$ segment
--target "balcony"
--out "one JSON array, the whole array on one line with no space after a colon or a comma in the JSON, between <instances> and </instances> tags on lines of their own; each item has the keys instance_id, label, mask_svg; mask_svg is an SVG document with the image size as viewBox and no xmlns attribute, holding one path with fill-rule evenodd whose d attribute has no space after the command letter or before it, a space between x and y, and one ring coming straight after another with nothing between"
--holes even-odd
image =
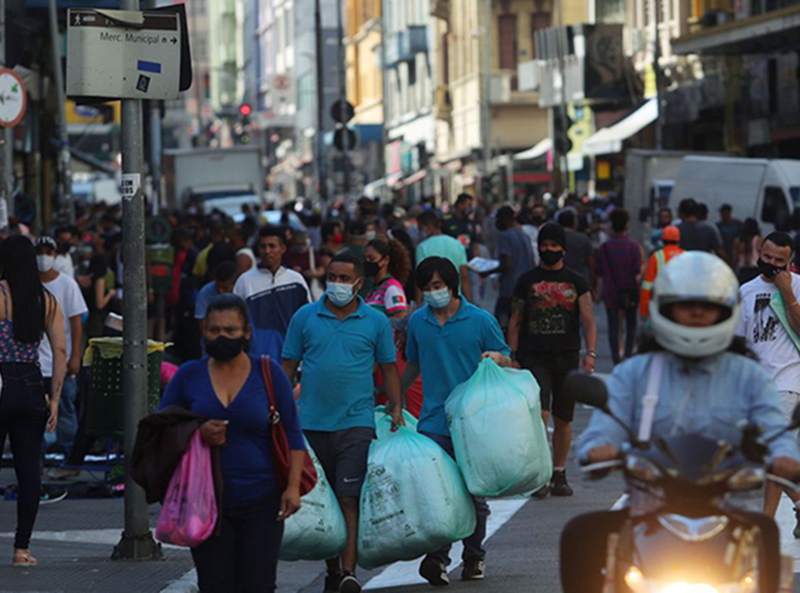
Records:
<instances>
[{"instance_id":1,"label":"balcony","mask_svg":"<svg viewBox=\"0 0 800 593\"><path fill-rule=\"evenodd\" d=\"M395 67L402 62L409 62L414 60L417 54L428 52L428 34L427 27L423 25L413 25L402 31L396 32L390 36L387 42L386 55L387 67Z\"/></svg>"}]
</instances>

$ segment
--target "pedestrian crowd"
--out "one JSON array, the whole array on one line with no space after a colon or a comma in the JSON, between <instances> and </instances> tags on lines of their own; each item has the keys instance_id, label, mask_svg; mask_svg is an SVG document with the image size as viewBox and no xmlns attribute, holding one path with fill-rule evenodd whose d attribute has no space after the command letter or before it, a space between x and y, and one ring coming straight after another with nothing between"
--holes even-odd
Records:
<instances>
[{"instance_id":1,"label":"pedestrian crowd","mask_svg":"<svg viewBox=\"0 0 800 593\"><path fill-rule=\"evenodd\" d=\"M416 430L456 458L445 402L488 359L500 367L527 369L537 381L544 424L552 423L552 477L533 496L571 496L567 467L575 406L564 386L570 371L596 371L598 334L593 305L602 303L607 315L609 348L615 365L633 357L653 321L653 288L668 262L687 251L709 252L729 263L741 283L741 319L736 330L778 383L788 415L800 396L800 277L792 273L796 243L785 233L773 232L762 238L756 220L736 221L729 206L722 207L719 224L707 222L708 208L692 200L659 210L654 234L641 243L630 236L630 214L616 201L590 201L567 194L558 200L531 198L514 205L490 205L461 193L452 206L381 204L369 198L325 208L301 202L282 208L278 225L268 223L264 213L246 206L238 223L218 212L169 215L171 263L166 274L154 262L149 266L147 298L150 336L174 343L167 358L179 368L164 389L159 409L166 430L194 422L204 443L218 451L223 491L216 534L192 548L201 592L273 590L285 520L302 507L300 467L309 449L339 502L347 532L340 556L327 559L325 590L358 593L360 499L376 434L375 406L386 404L394 430L407 424L404 408L418 422ZM65 454L65 465L49 472L53 480L74 476L92 444L81 436L89 396L80 379L87 339L117 334L124 295L120 210L99 205L78 213L78 223L35 237L16 224L0 245L0 450L8 433L18 482L18 527L13 562L19 566L35 566L29 543L41 494L40 460L43 448ZM477 526L464 541L462 579L479 580L485 575L487 500L472 496ZM419 572L431 585L447 585L450 545L428 551ZM287 476L275 458L274 422L284 426L290 457ZM781 492L768 492L768 510L774 514ZM779 295L782 315L770 307Z\"/></svg>"}]
</instances>

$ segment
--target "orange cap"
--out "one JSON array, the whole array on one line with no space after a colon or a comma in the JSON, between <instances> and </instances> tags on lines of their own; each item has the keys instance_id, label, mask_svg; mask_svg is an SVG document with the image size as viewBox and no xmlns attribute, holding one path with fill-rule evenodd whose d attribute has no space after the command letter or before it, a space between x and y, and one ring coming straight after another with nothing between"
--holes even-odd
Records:
<instances>
[{"instance_id":1,"label":"orange cap","mask_svg":"<svg viewBox=\"0 0 800 593\"><path fill-rule=\"evenodd\" d=\"M674 226L669 226L664 228L662 236L662 241L678 243L680 240L680 231L678 227Z\"/></svg>"}]
</instances>

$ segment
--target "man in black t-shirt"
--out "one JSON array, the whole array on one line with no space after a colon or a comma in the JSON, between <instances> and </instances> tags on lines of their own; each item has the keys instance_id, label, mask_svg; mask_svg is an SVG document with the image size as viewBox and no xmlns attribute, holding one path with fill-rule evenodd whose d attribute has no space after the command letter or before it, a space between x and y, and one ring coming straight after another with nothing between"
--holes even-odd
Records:
<instances>
[{"instance_id":1,"label":"man in black t-shirt","mask_svg":"<svg viewBox=\"0 0 800 593\"><path fill-rule=\"evenodd\" d=\"M473 206L473 198L468 194L462 193L457 198L452 215L445 216L442 227L443 233L460 241L467 251L467 259L470 260L478 254L472 249L477 237L476 223L469 218L472 212Z\"/></svg>"},{"instance_id":2,"label":"man in black t-shirt","mask_svg":"<svg viewBox=\"0 0 800 593\"><path fill-rule=\"evenodd\" d=\"M551 409L554 421L553 447L554 451L554 472L551 484L536 495L571 496L572 490L567 483L565 468L572 438L572 424L575 403L564 391L564 380L568 374L580 367L580 325L584 328L587 352L582 361L583 371L590 373L594 371L596 358L596 327L589 283L584 277L565 266L563 261L566 250L566 235L563 227L549 222L539 230L538 243L541 264L520 277L515 289L507 342L522 367L531 371L539 384L543 418L546 426Z\"/></svg>"}]
</instances>

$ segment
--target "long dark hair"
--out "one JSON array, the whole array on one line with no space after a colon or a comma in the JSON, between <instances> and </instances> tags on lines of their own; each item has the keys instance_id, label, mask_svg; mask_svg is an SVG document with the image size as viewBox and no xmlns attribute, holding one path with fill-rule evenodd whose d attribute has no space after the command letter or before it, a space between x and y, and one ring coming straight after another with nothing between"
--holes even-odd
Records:
<instances>
[{"instance_id":1,"label":"long dark hair","mask_svg":"<svg viewBox=\"0 0 800 593\"><path fill-rule=\"evenodd\" d=\"M367 244L367 247L374 249L383 258L390 257L389 270L390 274L402 284L406 283L411 271L411 264L408 252L405 246L397 240L391 239L387 241L380 239L374 239Z\"/></svg>"},{"instance_id":2,"label":"long dark hair","mask_svg":"<svg viewBox=\"0 0 800 593\"><path fill-rule=\"evenodd\" d=\"M35 248L29 239L23 236L11 236L0 243L0 275L9 285L13 307L14 340L29 344L36 344L41 340L46 324L46 294L41 282L36 261Z\"/></svg>"}]
</instances>

